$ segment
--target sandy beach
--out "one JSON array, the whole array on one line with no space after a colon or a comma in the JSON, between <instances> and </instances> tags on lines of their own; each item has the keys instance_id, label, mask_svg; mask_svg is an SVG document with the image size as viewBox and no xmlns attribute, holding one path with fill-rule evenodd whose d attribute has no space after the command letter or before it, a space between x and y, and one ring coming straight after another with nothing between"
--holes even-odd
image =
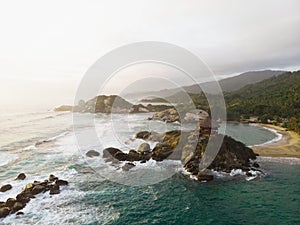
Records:
<instances>
[{"instance_id":1,"label":"sandy beach","mask_svg":"<svg viewBox=\"0 0 300 225\"><path fill-rule=\"evenodd\" d=\"M300 135L292 131L286 131L286 129L278 126L266 124L257 124L264 127L273 129L275 130L282 135L281 139L275 142L268 144L260 146L256 146L252 147L253 150L261 156L280 157L293 157L300 158Z\"/></svg>"}]
</instances>

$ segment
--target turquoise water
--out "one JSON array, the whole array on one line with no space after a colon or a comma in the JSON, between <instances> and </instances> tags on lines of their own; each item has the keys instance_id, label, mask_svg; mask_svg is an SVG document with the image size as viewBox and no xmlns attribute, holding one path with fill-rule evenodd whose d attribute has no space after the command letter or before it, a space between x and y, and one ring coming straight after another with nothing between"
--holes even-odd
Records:
<instances>
[{"instance_id":1,"label":"turquoise water","mask_svg":"<svg viewBox=\"0 0 300 225\"><path fill-rule=\"evenodd\" d=\"M108 182L91 182L87 184L83 183L81 189L85 191L93 190L93 193L85 195L84 201L80 202L87 207L101 207L108 205L119 213L117 218L110 222L110 224L300 224L300 218L299 212L300 204L300 179L299 177L300 165L293 165L269 162L261 162L262 168L268 172L266 176L250 182L240 178L233 178L229 181L225 181L221 179L208 183L200 183L195 181L191 181L180 175L176 175L169 179L158 184L142 188L123 186Z\"/></svg>"},{"instance_id":2,"label":"turquoise water","mask_svg":"<svg viewBox=\"0 0 300 225\"><path fill-rule=\"evenodd\" d=\"M267 142L276 138L277 134L267 129L260 126L249 124L245 124L233 122L228 122L226 128L226 134L235 138L235 139L244 143L248 146L259 145ZM224 129L224 124L220 125L220 129Z\"/></svg>"},{"instance_id":3,"label":"turquoise water","mask_svg":"<svg viewBox=\"0 0 300 225\"><path fill-rule=\"evenodd\" d=\"M25 215L21 217L11 215L0 221L5 224L300 224L299 212L300 206L300 180L299 176L300 168L300 161L295 159L284 159L260 158L261 169L265 172L264 176L248 181L242 176L218 176L213 182L201 183L190 179L179 171L173 176L159 183L140 187L127 186L105 180L91 169L78 150L74 136L70 130L71 122L70 114L63 114L48 113L38 116L37 120L33 114L34 128L24 118L24 126L15 127L9 118L1 122L6 124L6 129L13 131L8 134L11 145L6 140L4 131L0 139L5 141L1 144L0 154L4 156L0 165L0 184L11 183L14 188L6 193L0 193L0 201L10 197L14 197L26 184L35 180L43 180L51 173L69 181L70 185L62 190L61 194L51 197L41 194L31 201L23 211ZM254 145L269 141L277 136L273 133L260 127L241 124L228 124L226 133L249 145ZM128 131L120 130L120 140L125 141L137 131L149 127L159 129L165 129L163 124L149 124L145 119L149 115L138 115L130 117L132 127ZM118 145L114 141L105 121L107 117L99 115L97 120L104 131L99 130L99 136L110 146ZM25 172L29 178L23 181L11 181L19 172ZM42 140L48 140L40 145L33 145ZM90 127L82 126L82 134ZM167 129L174 129L177 125L172 125ZM124 118L120 117L118 123L122 123ZM20 133L25 134L20 137L20 143L18 137ZM9 154L18 158L8 158ZM103 162L94 161L101 166ZM97 147L93 145L93 148L100 151ZM140 144L133 142L129 145ZM85 118L93 115L84 115ZM26 148L31 145L35 148ZM62 135L57 135L67 131ZM101 174L101 170L97 171Z\"/></svg>"}]
</instances>

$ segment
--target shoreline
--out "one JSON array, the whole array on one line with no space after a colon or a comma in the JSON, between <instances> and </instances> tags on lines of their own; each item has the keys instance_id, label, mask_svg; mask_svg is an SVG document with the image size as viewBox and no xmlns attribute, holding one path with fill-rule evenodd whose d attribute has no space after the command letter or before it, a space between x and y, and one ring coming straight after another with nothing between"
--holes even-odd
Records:
<instances>
[{"instance_id":1,"label":"shoreline","mask_svg":"<svg viewBox=\"0 0 300 225\"><path fill-rule=\"evenodd\" d=\"M292 131L286 131L286 129L279 126L277 126L269 124L263 124L257 123L257 125L261 126L267 129L275 131L278 135L281 135L281 138L275 141L265 143L265 144L257 146L253 146L250 148L252 148L254 152L259 154L259 156L276 157L277 157L300 158L300 135Z\"/></svg>"}]
</instances>

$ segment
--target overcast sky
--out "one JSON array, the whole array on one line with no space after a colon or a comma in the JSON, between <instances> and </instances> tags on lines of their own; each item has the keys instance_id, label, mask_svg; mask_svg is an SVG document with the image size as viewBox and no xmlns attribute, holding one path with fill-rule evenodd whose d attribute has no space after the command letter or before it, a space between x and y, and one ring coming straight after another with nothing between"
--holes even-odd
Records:
<instances>
[{"instance_id":1,"label":"overcast sky","mask_svg":"<svg viewBox=\"0 0 300 225\"><path fill-rule=\"evenodd\" d=\"M76 90L81 78L89 67L104 54L119 46L139 41L151 40L168 42L184 47L199 56L212 70L218 76L229 75L251 70L272 69L284 69L295 70L300 68L300 1L283 0L279 1L273 0L266 1L260 0L239 0L199 1L186 0L178 1L174 0L98 1L15 1L0 1L0 103L1 107L18 104L43 104L48 107L65 103L72 103ZM132 76L137 76L131 69Z\"/></svg>"}]
</instances>

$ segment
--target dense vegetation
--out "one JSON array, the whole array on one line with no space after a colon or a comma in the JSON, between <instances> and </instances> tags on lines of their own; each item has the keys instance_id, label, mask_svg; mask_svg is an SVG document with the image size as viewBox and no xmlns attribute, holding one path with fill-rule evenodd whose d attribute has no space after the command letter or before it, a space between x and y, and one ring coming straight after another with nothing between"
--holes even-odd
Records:
<instances>
[{"instance_id":1,"label":"dense vegetation","mask_svg":"<svg viewBox=\"0 0 300 225\"><path fill-rule=\"evenodd\" d=\"M237 91L229 92L224 94L227 110L227 119L238 121L242 119L246 120L252 117L256 117L258 122L267 123L273 123L277 125L282 125L282 126L300 133L300 71L292 72L288 72L262 81L255 84L247 85ZM190 94L191 98L198 108L201 108L209 111L210 107L218 107L218 102L214 102L209 106L205 96L202 92L201 94ZM180 100L179 94L172 96Z\"/></svg>"},{"instance_id":2,"label":"dense vegetation","mask_svg":"<svg viewBox=\"0 0 300 225\"><path fill-rule=\"evenodd\" d=\"M145 102L160 103L169 103L166 99L157 97L157 98L146 99L142 99L141 102Z\"/></svg>"},{"instance_id":3,"label":"dense vegetation","mask_svg":"<svg viewBox=\"0 0 300 225\"><path fill-rule=\"evenodd\" d=\"M227 104L227 111L229 120L247 119L252 116L256 116L260 122L266 123L271 121L275 123L281 124L289 129L300 132L300 71L292 72L288 72L278 76L270 78L255 84L248 85L236 91L228 93L225 93L225 100Z\"/></svg>"}]
</instances>

